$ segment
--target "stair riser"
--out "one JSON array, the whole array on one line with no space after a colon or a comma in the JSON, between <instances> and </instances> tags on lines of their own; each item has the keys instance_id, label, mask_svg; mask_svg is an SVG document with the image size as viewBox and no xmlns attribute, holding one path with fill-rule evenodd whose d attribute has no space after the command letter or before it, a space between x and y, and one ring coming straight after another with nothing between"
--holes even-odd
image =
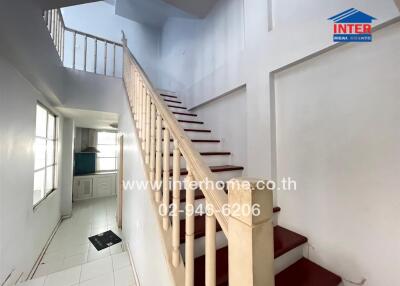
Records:
<instances>
[{"instance_id":1,"label":"stair riser","mask_svg":"<svg viewBox=\"0 0 400 286\"><path fill-rule=\"evenodd\" d=\"M177 97L177 96L176 92L166 91L162 90L158 90L159 93L162 94L164 94L159 96L163 99L167 99L178 100L180 99L176 98L175 97ZM167 95L174 96L174 97L174 98L167 96L169 97L165 96L162 95Z\"/></svg>"},{"instance_id":2,"label":"stair riser","mask_svg":"<svg viewBox=\"0 0 400 286\"><path fill-rule=\"evenodd\" d=\"M216 177L218 181L222 181L224 182L228 181L233 178L241 177L243 172L242 170L236 170L238 171L233 171L215 172L213 173ZM187 175L181 175L180 177L180 181L184 181ZM172 179L172 176L171 177Z\"/></svg>"},{"instance_id":3,"label":"stair riser","mask_svg":"<svg viewBox=\"0 0 400 286\"><path fill-rule=\"evenodd\" d=\"M173 113L174 111L181 112L187 112L187 108L183 104L172 102L165 102L168 106L168 107ZM178 107L185 107L185 109L181 108Z\"/></svg>"},{"instance_id":4,"label":"stair riser","mask_svg":"<svg viewBox=\"0 0 400 286\"><path fill-rule=\"evenodd\" d=\"M220 143L212 143L208 142L204 143L200 143L192 142L195 148L198 152L212 152L223 151ZM174 147L173 144L174 146L173 142L170 142L170 152L172 152Z\"/></svg>"},{"instance_id":5,"label":"stair riser","mask_svg":"<svg viewBox=\"0 0 400 286\"><path fill-rule=\"evenodd\" d=\"M178 123L182 126L181 127L185 129L185 128L190 129L206 129L205 124L188 123L184 122L180 122ZM200 119L199 121L201 121Z\"/></svg>"},{"instance_id":6,"label":"stair riser","mask_svg":"<svg viewBox=\"0 0 400 286\"><path fill-rule=\"evenodd\" d=\"M185 131L186 134L189 138L194 139L201 139L208 140L215 139L215 135L211 132L199 132L189 131ZM203 129L201 126L199 129Z\"/></svg>"},{"instance_id":7,"label":"stair riser","mask_svg":"<svg viewBox=\"0 0 400 286\"><path fill-rule=\"evenodd\" d=\"M190 116L186 115L174 114L176 118L176 119L180 120L178 119L186 120L190 120L203 121L197 116ZM183 110L178 110L180 111L176 111L178 112L191 113Z\"/></svg>"},{"instance_id":8,"label":"stair riser","mask_svg":"<svg viewBox=\"0 0 400 286\"><path fill-rule=\"evenodd\" d=\"M216 173L214 173L217 178L217 180L221 181L226 182L233 178L242 177L243 173L243 170L240 170L236 171L231 171Z\"/></svg>"},{"instance_id":9,"label":"stair riser","mask_svg":"<svg viewBox=\"0 0 400 286\"><path fill-rule=\"evenodd\" d=\"M224 171L226 172L221 172L213 173L216 177L218 181L224 181L224 182L228 181L233 178L240 177L242 176L242 171ZM181 175L179 179L183 183L187 175L185 174L186 175ZM170 178L172 179L172 174Z\"/></svg>"},{"instance_id":10,"label":"stair riser","mask_svg":"<svg viewBox=\"0 0 400 286\"><path fill-rule=\"evenodd\" d=\"M279 257L274 260L274 270L275 274L279 273L293 264L299 260L303 257L303 252L304 244L290 251ZM194 254L196 258L200 256L205 255L205 237L195 239ZM228 246L228 242L223 232L217 232L216 239L216 248L219 249ZM185 252L185 243L180 244L180 250L184 258Z\"/></svg>"},{"instance_id":11,"label":"stair riser","mask_svg":"<svg viewBox=\"0 0 400 286\"><path fill-rule=\"evenodd\" d=\"M229 155L214 155L212 156L201 156L208 166L227 165L231 164L231 156ZM186 168L186 160L182 157L180 161L180 164L181 168ZM170 156L170 168L172 168L173 162L173 156Z\"/></svg>"},{"instance_id":12,"label":"stair riser","mask_svg":"<svg viewBox=\"0 0 400 286\"><path fill-rule=\"evenodd\" d=\"M205 237L202 237L195 240L194 249L194 256L197 257L204 255L205 255ZM222 230L216 233L216 247L217 249L222 248L228 245L228 242ZM180 245L180 249L183 257L185 257L185 243L184 243Z\"/></svg>"},{"instance_id":13,"label":"stair riser","mask_svg":"<svg viewBox=\"0 0 400 286\"><path fill-rule=\"evenodd\" d=\"M306 245L308 244L304 244L297 247L282 255L274 260L274 268L275 274L276 274L282 271L290 266L299 260L303 257L303 253L307 246Z\"/></svg>"}]
</instances>

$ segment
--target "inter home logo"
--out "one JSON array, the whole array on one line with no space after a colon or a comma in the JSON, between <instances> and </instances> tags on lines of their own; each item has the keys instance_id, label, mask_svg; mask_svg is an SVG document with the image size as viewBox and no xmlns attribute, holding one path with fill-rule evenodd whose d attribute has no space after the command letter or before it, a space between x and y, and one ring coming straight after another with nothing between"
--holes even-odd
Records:
<instances>
[{"instance_id":1,"label":"inter home logo","mask_svg":"<svg viewBox=\"0 0 400 286\"><path fill-rule=\"evenodd\" d=\"M372 28L371 24L373 20L377 19L356 9L351 8L328 19L334 21L333 30L333 42L372 42Z\"/></svg>"}]
</instances>

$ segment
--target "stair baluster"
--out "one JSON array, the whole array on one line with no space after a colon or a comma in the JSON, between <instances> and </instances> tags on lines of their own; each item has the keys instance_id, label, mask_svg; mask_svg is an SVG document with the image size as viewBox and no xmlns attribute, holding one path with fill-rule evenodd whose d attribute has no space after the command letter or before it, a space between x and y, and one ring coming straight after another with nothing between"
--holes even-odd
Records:
<instances>
[{"instance_id":1,"label":"stair baluster","mask_svg":"<svg viewBox=\"0 0 400 286\"><path fill-rule=\"evenodd\" d=\"M216 219L213 213L213 207L207 200L206 206L207 210L206 219L205 247L205 257L206 261L205 268L205 280L207 286L216 286Z\"/></svg>"},{"instance_id":2,"label":"stair baluster","mask_svg":"<svg viewBox=\"0 0 400 286\"><path fill-rule=\"evenodd\" d=\"M148 166L150 165L150 143L151 136L150 132L151 122L151 102L149 93L146 92L146 114L145 133L145 161Z\"/></svg>"},{"instance_id":3,"label":"stair baluster","mask_svg":"<svg viewBox=\"0 0 400 286\"><path fill-rule=\"evenodd\" d=\"M136 103L135 110L136 120L135 125L138 130L138 118L139 114L140 98L140 88L139 90L140 83L139 76L136 70L135 68L135 91Z\"/></svg>"},{"instance_id":4,"label":"stair baluster","mask_svg":"<svg viewBox=\"0 0 400 286\"><path fill-rule=\"evenodd\" d=\"M151 107L150 132L150 182L154 184L155 178L155 164L156 146L155 137L156 129L155 131L156 119L156 112L155 105L151 103Z\"/></svg>"},{"instance_id":5,"label":"stair baluster","mask_svg":"<svg viewBox=\"0 0 400 286\"><path fill-rule=\"evenodd\" d=\"M107 76L107 60L108 48L108 44L106 40L104 43L104 68L103 66L104 70L103 72L105 76L106 74Z\"/></svg>"},{"instance_id":6,"label":"stair baluster","mask_svg":"<svg viewBox=\"0 0 400 286\"><path fill-rule=\"evenodd\" d=\"M144 94L145 90L142 82L141 80L140 87L140 97L139 114L139 135L141 140L143 140L144 134L143 125L144 111L143 113L144 107Z\"/></svg>"},{"instance_id":7,"label":"stair baluster","mask_svg":"<svg viewBox=\"0 0 400 286\"><path fill-rule=\"evenodd\" d=\"M76 65L76 32L73 32L73 69L75 69Z\"/></svg>"},{"instance_id":8,"label":"stair baluster","mask_svg":"<svg viewBox=\"0 0 400 286\"><path fill-rule=\"evenodd\" d=\"M191 171L189 166L187 166L188 172L185 183L186 183L186 195L185 214L186 218L185 225L185 286L194 286L194 232L195 228L194 223L195 215L194 211L195 211L194 201L195 195L195 190L192 185L194 179Z\"/></svg>"},{"instance_id":9,"label":"stair baluster","mask_svg":"<svg viewBox=\"0 0 400 286\"><path fill-rule=\"evenodd\" d=\"M87 36L85 36L84 39L84 71L87 71Z\"/></svg>"},{"instance_id":10,"label":"stair baluster","mask_svg":"<svg viewBox=\"0 0 400 286\"><path fill-rule=\"evenodd\" d=\"M160 115L158 111L157 113L156 124L156 144L155 173L155 181L156 185L155 196L155 200L157 203L160 202L161 198L160 186L161 180L161 170L162 150L162 120Z\"/></svg>"},{"instance_id":11,"label":"stair baluster","mask_svg":"<svg viewBox=\"0 0 400 286\"><path fill-rule=\"evenodd\" d=\"M136 85L136 75L135 70L133 66L129 65L129 73L130 71L132 81L131 82L132 87L131 88L133 96L132 97L133 102L132 111L134 115L135 121L136 119L136 107L137 103L136 98L136 90L137 92Z\"/></svg>"},{"instance_id":12,"label":"stair baluster","mask_svg":"<svg viewBox=\"0 0 400 286\"><path fill-rule=\"evenodd\" d=\"M97 73L97 55L98 45L98 41L99 40L95 39L94 50L94 73Z\"/></svg>"},{"instance_id":13,"label":"stair baluster","mask_svg":"<svg viewBox=\"0 0 400 286\"><path fill-rule=\"evenodd\" d=\"M169 209L169 176L170 178L169 171L169 156L166 156L166 154L169 154L169 149L170 139L169 130L167 125L164 120L164 134L163 141L164 139L163 146L163 209L162 213L163 217L162 222L163 220L163 228L165 231L168 230L169 226L169 219L168 215Z\"/></svg>"},{"instance_id":14,"label":"stair baluster","mask_svg":"<svg viewBox=\"0 0 400 286\"><path fill-rule=\"evenodd\" d=\"M147 91L145 86L143 86L142 89L143 89L142 98L142 117L141 121L142 139L142 150L145 151L145 147L146 131L146 116L147 98Z\"/></svg>"},{"instance_id":15,"label":"stair baluster","mask_svg":"<svg viewBox=\"0 0 400 286\"><path fill-rule=\"evenodd\" d=\"M180 242L180 221L179 216L180 194L180 161L181 155L178 142L175 138L174 142L173 159L173 188L172 211L172 262L173 266L178 267L180 260L180 254L179 250ZM168 153L165 153L164 156L168 158Z\"/></svg>"}]
</instances>

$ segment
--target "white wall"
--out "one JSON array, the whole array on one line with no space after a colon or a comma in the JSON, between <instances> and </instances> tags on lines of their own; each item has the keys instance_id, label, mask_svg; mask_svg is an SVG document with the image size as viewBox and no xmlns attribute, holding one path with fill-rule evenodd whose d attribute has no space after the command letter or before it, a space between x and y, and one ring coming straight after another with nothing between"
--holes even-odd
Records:
<instances>
[{"instance_id":1,"label":"white wall","mask_svg":"<svg viewBox=\"0 0 400 286\"><path fill-rule=\"evenodd\" d=\"M394 75L399 75L398 64L386 62L389 53L395 58L399 46L393 29L385 28L387 41L394 40L391 45L386 42L382 48L376 33L375 44L361 44L362 50L353 50L347 55L348 46L332 51L334 57L329 59L329 65L325 66L324 57L281 75L277 81L278 121L278 174L294 176L303 184L300 191L294 194L278 194L278 202L282 208L280 223L309 236L316 252L311 251L311 258L348 279L360 280L362 276L369 278L368 285L396 285L394 266L399 264L398 258L390 254L399 235L396 229L398 218L394 210L394 176L399 164L392 159L398 155L394 145L399 138L394 125L397 119L393 109L397 103L392 92L398 88ZM231 30L217 25L203 36L197 27L208 24L171 19L163 29L161 51L163 67L160 77L163 88L178 92L188 106L192 107L229 92L234 83L246 83L246 109L229 105L229 96L218 99L245 115L246 126L244 137L246 142L247 174L252 177L271 178L276 167L273 154L274 130L271 125L274 108L272 98L274 87L270 79L270 73L332 46L332 23L326 19L353 6L377 18L375 25L384 23L399 16L399 11L392 0L350 0L328 1L307 0L299 2L288 0L245 0L232 2L220 1L213 11L221 10L220 22L231 23L223 7L241 2L243 15L242 28ZM376 94L385 94L381 104L369 91L363 89L362 93L337 92L325 103L319 97L331 93L333 79L338 84L354 88L353 82L340 76L340 72L346 70L350 62L364 60L368 65L361 74L368 78L375 76L374 80L364 80ZM231 54L226 60L242 64L240 70L223 65L212 66L221 59L208 50L218 51L216 41L221 45L233 39L240 39L239 34L244 37L243 43L228 47L230 53L244 46L242 59ZM335 108L347 121L343 122L344 118L337 119L346 129L334 129L335 138L322 128L333 123ZM220 112L221 120L213 117L216 102L210 102L197 109L214 121L222 121L225 115ZM361 123L362 118L367 125L374 126L381 139L372 139L371 143L366 142L370 134ZM224 66L229 71L237 81L223 80L219 75ZM225 120L226 125L239 126L243 118L239 115L235 121ZM365 92L368 99L360 106L353 105ZM373 105L385 115L375 120ZM342 100L355 108L346 114ZM370 185L361 180L369 181L373 168L377 172ZM340 163L346 163L349 175L339 169ZM371 192L374 187L386 193L381 196ZM348 154L340 148L355 149L355 153ZM346 180L336 185L331 182L338 178ZM329 143L329 150L315 145ZM378 156L376 167L372 166L373 156ZM363 50L381 48L381 53ZM343 56L340 66L333 61ZM303 67L308 75L297 74ZM319 139L314 143L308 136L315 136ZM389 171L383 163L384 158L390 166ZM324 139L324 135L334 141L337 145ZM361 132L364 140L354 137ZM306 124L320 124L312 129ZM312 155L322 155L322 162ZM284 114L290 121L281 122ZM317 99L322 106L316 110ZM315 108L311 110L307 104L312 104ZM378 264L375 257L382 257ZM268 2L273 7L268 11ZM291 130L297 137L290 135ZM364 63L360 63L359 72ZM322 178L315 178L322 173ZM390 142L383 143L384 138ZM315 162L313 166L305 167Z\"/></svg>"},{"instance_id":2,"label":"white wall","mask_svg":"<svg viewBox=\"0 0 400 286\"><path fill-rule=\"evenodd\" d=\"M74 137L75 125L73 120L69 118L64 117L63 120L62 140L62 144L64 147L61 154L62 158L62 176L61 180L63 193L62 191L61 196L61 212L62 216L68 216L72 215L72 197L73 173L74 151Z\"/></svg>"},{"instance_id":3,"label":"white wall","mask_svg":"<svg viewBox=\"0 0 400 286\"><path fill-rule=\"evenodd\" d=\"M245 70L248 99L247 104L247 120L248 172L254 176L265 177L270 177L272 173L272 166L271 145L273 132L270 127L270 90L269 73L275 70L333 45L332 38L332 23L326 19L346 9L354 7L374 16L378 19L374 25L390 20L399 15L399 12L392 0L368 0L364 1L354 0L324 1L310 0L302 1L300 6L289 0L280 1L272 0L272 4L277 6L271 16L277 19L276 26L272 31L268 33L268 17L267 0L244 0L245 20ZM297 17L301 17L302 21L297 21ZM253 136L256 132L259 136Z\"/></svg>"},{"instance_id":4,"label":"white wall","mask_svg":"<svg viewBox=\"0 0 400 286\"><path fill-rule=\"evenodd\" d=\"M105 112L120 113L122 104L125 94L125 89L122 80L118 78L104 76L70 69L65 69L64 86L63 94L65 99L63 103L63 107L74 108L78 109L100 111Z\"/></svg>"},{"instance_id":5,"label":"white wall","mask_svg":"<svg viewBox=\"0 0 400 286\"><path fill-rule=\"evenodd\" d=\"M0 173L0 242L0 278L1 284L9 273L14 270L11 281L15 280L22 273L23 279L28 274L53 230L60 218L61 193L62 188L55 191L33 211L33 189L34 153L33 149L35 132L36 104L38 100L47 107L52 108L41 94L26 80L4 59L0 57L0 128L1 132Z\"/></svg>"},{"instance_id":6,"label":"white wall","mask_svg":"<svg viewBox=\"0 0 400 286\"><path fill-rule=\"evenodd\" d=\"M153 197L146 191L138 189L124 191L123 214L123 230L125 241L130 247L133 258L135 264L135 268L138 273L140 284L144 286L163 285L163 286L174 285L168 269L168 265L164 254L159 224L156 217L158 214L154 212L152 204ZM119 123L119 128L124 137L124 166L123 173L125 182L142 181L146 181L144 165L141 152L141 148L136 136L134 127L127 98L125 97L122 107L123 111Z\"/></svg>"},{"instance_id":7,"label":"white wall","mask_svg":"<svg viewBox=\"0 0 400 286\"><path fill-rule=\"evenodd\" d=\"M279 224L289 227L307 236L313 248L309 250L311 258L348 279L359 281L365 276L368 285L399 285L398 266L400 262L400 232L398 226L400 220L398 184L397 178L400 171L399 91L400 87L400 22L376 33L372 44L353 44L341 47L280 73L276 75L276 88L278 176L289 176L297 180L298 191L279 192L278 203L283 209L279 217Z\"/></svg>"},{"instance_id":8,"label":"white wall","mask_svg":"<svg viewBox=\"0 0 400 286\"><path fill-rule=\"evenodd\" d=\"M18 69L20 73L54 104L59 104L61 100L60 95L63 88L63 68L52 39L42 17L42 11L36 1L14 0L12 1L2 1L0 12L0 36L1 40L0 49L0 55L6 59L14 66Z\"/></svg>"},{"instance_id":9,"label":"white wall","mask_svg":"<svg viewBox=\"0 0 400 286\"><path fill-rule=\"evenodd\" d=\"M193 107L239 86L244 83L243 65L244 39L243 0L220 0L205 19L197 20L170 18L163 27L161 45L160 85L163 89L175 91L184 99L188 107Z\"/></svg>"},{"instance_id":10,"label":"white wall","mask_svg":"<svg viewBox=\"0 0 400 286\"><path fill-rule=\"evenodd\" d=\"M169 19L163 28L161 44L161 65L160 80L162 88L177 92L189 108L196 106L227 93L246 83L247 109L246 115L247 127L247 146L248 174L264 178L272 175L271 137L270 120L270 90L269 73L275 70L333 45L332 38L332 24L326 19L352 6L374 16L378 19L374 24L384 23L400 14L392 0L350 0L328 1L307 0L300 3L291 0L238 0L230 1L220 0L204 20ZM269 33L269 16L272 16L273 28ZM272 4L271 14L268 9L268 1Z\"/></svg>"},{"instance_id":11,"label":"white wall","mask_svg":"<svg viewBox=\"0 0 400 286\"><path fill-rule=\"evenodd\" d=\"M200 120L204 120L205 124L204 128L211 129L212 131L212 138L219 139L221 140L221 151L227 151L232 152L230 164L246 167L247 160L246 157L247 153L246 144L246 138L241 134L246 133L246 113L244 112L246 109L246 89L243 87L224 96L204 104L192 110L198 114ZM234 121L234 125L230 123Z\"/></svg>"},{"instance_id":12,"label":"white wall","mask_svg":"<svg viewBox=\"0 0 400 286\"><path fill-rule=\"evenodd\" d=\"M65 98L64 107L111 112L119 114L119 130L124 136L124 180L128 181L137 180L145 180L145 171L142 164L141 159L140 149L136 141L130 109L125 91L121 79L114 78L71 70L66 70ZM128 244L132 252L136 269L138 273L141 285L173 285L168 271L168 267L164 258L162 246L155 213L151 204L152 198L144 191L135 190L125 192L124 196L123 217L123 230L125 242Z\"/></svg>"},{"instance_id":13,"label":"white wall","mask_svg":"<svg viewBox=\"0 0 400 286\"><path fill-rule=\"evenodd\" d=\"M124 18L115 14L115 7L105 2L98 2L75 6L62 9L64 20L67 27L105 38L120 43L122 38L121 30L125 30L124 31L128 40L128 46L151 79L157 84L158 80L159 43L160 35L159 30ZM83 48L81 44L78 48Z\"/></svg>"}]
</instances>

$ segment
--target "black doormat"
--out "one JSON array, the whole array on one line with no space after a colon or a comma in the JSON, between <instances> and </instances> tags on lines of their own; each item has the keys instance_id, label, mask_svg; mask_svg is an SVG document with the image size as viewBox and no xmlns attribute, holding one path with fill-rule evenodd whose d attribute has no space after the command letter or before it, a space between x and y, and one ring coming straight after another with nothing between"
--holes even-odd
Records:
<instances>
[{"instance_id":1,"label":"black doormat","mask_svg":"<svg viewBox=\"0 0 400 286\"><path fill-rule=\"evenodd\" d=\"M104 249L113 245L121 242L122 241L120 237L119 237L114 233L110 230L105 232L104 232L94 236L90 237L89 238L90 241L98 251Z\"/></svg>"}]
</instances>

